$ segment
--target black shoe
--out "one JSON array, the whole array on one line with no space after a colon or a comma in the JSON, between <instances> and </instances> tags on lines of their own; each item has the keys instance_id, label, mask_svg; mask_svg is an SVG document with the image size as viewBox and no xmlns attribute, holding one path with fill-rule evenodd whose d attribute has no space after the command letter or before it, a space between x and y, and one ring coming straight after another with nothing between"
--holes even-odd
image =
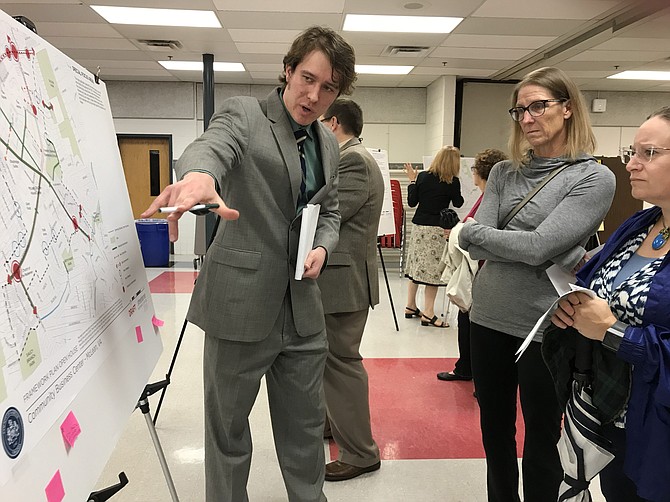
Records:
<instances>
[{"instance_id":1,"label":"black shoe","mask_svg":"<svg viewBox=\"0 0 670 502\"><path fill-rule=\"evenodd\" d=\"M432 319L428 318L425 314L421 314L421 325L423 326L427 326L431 325L438 328L448 328L449 324L448 323L444 321L440 321L440 324L437 324L438 318L437 316L433 316Z\"/></svg>"},{"instance_id":2,"label":"black shoe","mask_svg":"<svg viewBox=\"0 0 670 502\"><path fill-rule=\"evenodd\" d=\"M405 307L405 318L410 319L414 317L421 317L422 313L421 313L420 309L416 308L417 309L413 309L409 307Z\"/></svg>"},{"instance_id":3,"label":"black shoe","mask_svg":"<svg viewBox=\"0 0 670 502\"><path fill-rule=\"evenodd\" d=\"M447 381L471 381L473 376L465 376L456 374L453 372L441 372L437 374L438 380Z\"/></svg>"},{"instance_id":4,"label":"black shoe","mask_svg":"<svg viewBox=\"0 0 670 502\"><path fill-rule=\"evenodd\" d=\"M380 469L381 463L379 462L367 467L359 467L339 461L334 461L326 464L325 475L325 481L342 481L354 478L366 473L372 472Z\"/></svg>"}]
</instances>

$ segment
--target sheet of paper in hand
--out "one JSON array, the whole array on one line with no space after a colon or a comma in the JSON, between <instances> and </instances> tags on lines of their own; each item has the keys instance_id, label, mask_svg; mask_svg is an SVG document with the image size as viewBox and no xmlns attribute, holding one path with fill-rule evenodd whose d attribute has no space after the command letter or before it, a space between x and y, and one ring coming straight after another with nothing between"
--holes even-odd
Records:
<instances>
[{"instance_id":1,"label":"sheet of paper in hand","mask_svg":"<svg viewBox=\"0 0 670 502\"><path fill-rule=\"evenodd\" d=\"M577 291L585 293L594 298L597 296L595 292L587 288L584 288L573 284L569 284L570 290L556 299L545 313L540 317L519 348L516 353L517 357L516 362L518 362L524 352L530 344L542 324L546 319L549 316L553 313L557 306L559 301L565 298L569 294Z\"/></svg>"}]
</instances>

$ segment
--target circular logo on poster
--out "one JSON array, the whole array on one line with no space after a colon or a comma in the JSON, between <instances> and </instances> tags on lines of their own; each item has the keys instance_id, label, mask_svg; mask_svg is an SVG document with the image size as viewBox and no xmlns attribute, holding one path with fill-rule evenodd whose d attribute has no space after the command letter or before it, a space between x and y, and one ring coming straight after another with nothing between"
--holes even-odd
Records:
<instances>
[{"instance_id":1,"label":"circular logo on poster","mask_svg":"<svg viewBox=\"0 0 670 502\"><path fill-rule=\"evenodd\" d=\"M19 412L16 408L10 406L3 415L1 428L2 444L5 452L12 460L18 456L22 449L24 441L24 430L23 421Z\"/></svg>"}]
</instances>

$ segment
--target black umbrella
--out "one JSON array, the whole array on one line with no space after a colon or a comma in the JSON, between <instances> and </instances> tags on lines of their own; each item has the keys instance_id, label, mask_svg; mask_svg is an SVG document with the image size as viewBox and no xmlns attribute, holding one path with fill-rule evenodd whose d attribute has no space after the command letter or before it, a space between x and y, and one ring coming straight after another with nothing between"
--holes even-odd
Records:
<instances>
[{"instance_id":1,"label":"black umbrella","mask_svg":"<svg viewBox=\"0 0 670 502\"><path fill-rule=\"evenodd\" d=\"M588 489L590 482L615 456L611 442L600 433L602 423L598 408L593 404L592 371L592 357L593 341L577 334L575 341L575 359L573 377L571 385L571 393L565 408L563 428L561 436L557 445L562 466L564 470L564 478L559 489L559 502L588 502L592 500Z\"/></svg>"}]
</instances>

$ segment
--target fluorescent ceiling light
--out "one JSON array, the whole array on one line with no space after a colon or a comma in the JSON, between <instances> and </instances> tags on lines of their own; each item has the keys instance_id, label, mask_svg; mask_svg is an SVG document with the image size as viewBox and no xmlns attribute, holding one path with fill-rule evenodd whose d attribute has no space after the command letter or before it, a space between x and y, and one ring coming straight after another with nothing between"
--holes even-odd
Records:
<instances>
[{"instance_id":1,"label":"fluorescent ceiling light","mask_svg":"<svg viewBox=\"0 0 670 502\"><path fill-rule=\"evenodd\" d=\"M418 33L449 33L464 19L460 17L443 17L409 16L370 15L347 14L345 20L343 28L344 31L387 32Z\"/></svg>"},{"instance_id":2,"label":"fluorescent ceiling light","mask_svg":"<svg viewBox=\"0 0 670 502\"><path fill-rule=\"evenodd\" d=\"M625 71L608 77L607 78L613 79L623 79L646 80L670 80L670 71Z\"/></svg>"},{"instance_id":3,"label":"fluorescent ceiling light","mask_svg":"<svg viewBox=\"0 0 670 502\"><path fill-rule=\"evenodd\" d=\"M415 66L401 66L379 65L355 65L355 72L362 74L376 74L399 75L404 75L409 73Z\"/></svg>"},{"instance_id":4,"label":"fluorescent ceiling light","mask_svg":"<svg viewBox=\"0 0 670 502\"><path fill-rule=\"evenodd\" d=\"M91 5L91 7L106 20L110 23L115 24L125 24L159 26L203 27L204 28L221 28L221 24L213 11L193 10L165 9L107 6Z\"/></svg>"},{"instance_id":5,"label":"fluorescent ceiling light","mask_svg":"<svg viewBox=\"0 0 670 502\"><path fill-rule=\"evenodd\" d=\"M203 71L203 63L198 61L180 61L171 60L167 61L158 61L165 68L169 70L200 71ZM229 72L243 72L245 69L242 63L218 62L214 62L213 67L214 71Z\"/></svg>"}]
</instances>

